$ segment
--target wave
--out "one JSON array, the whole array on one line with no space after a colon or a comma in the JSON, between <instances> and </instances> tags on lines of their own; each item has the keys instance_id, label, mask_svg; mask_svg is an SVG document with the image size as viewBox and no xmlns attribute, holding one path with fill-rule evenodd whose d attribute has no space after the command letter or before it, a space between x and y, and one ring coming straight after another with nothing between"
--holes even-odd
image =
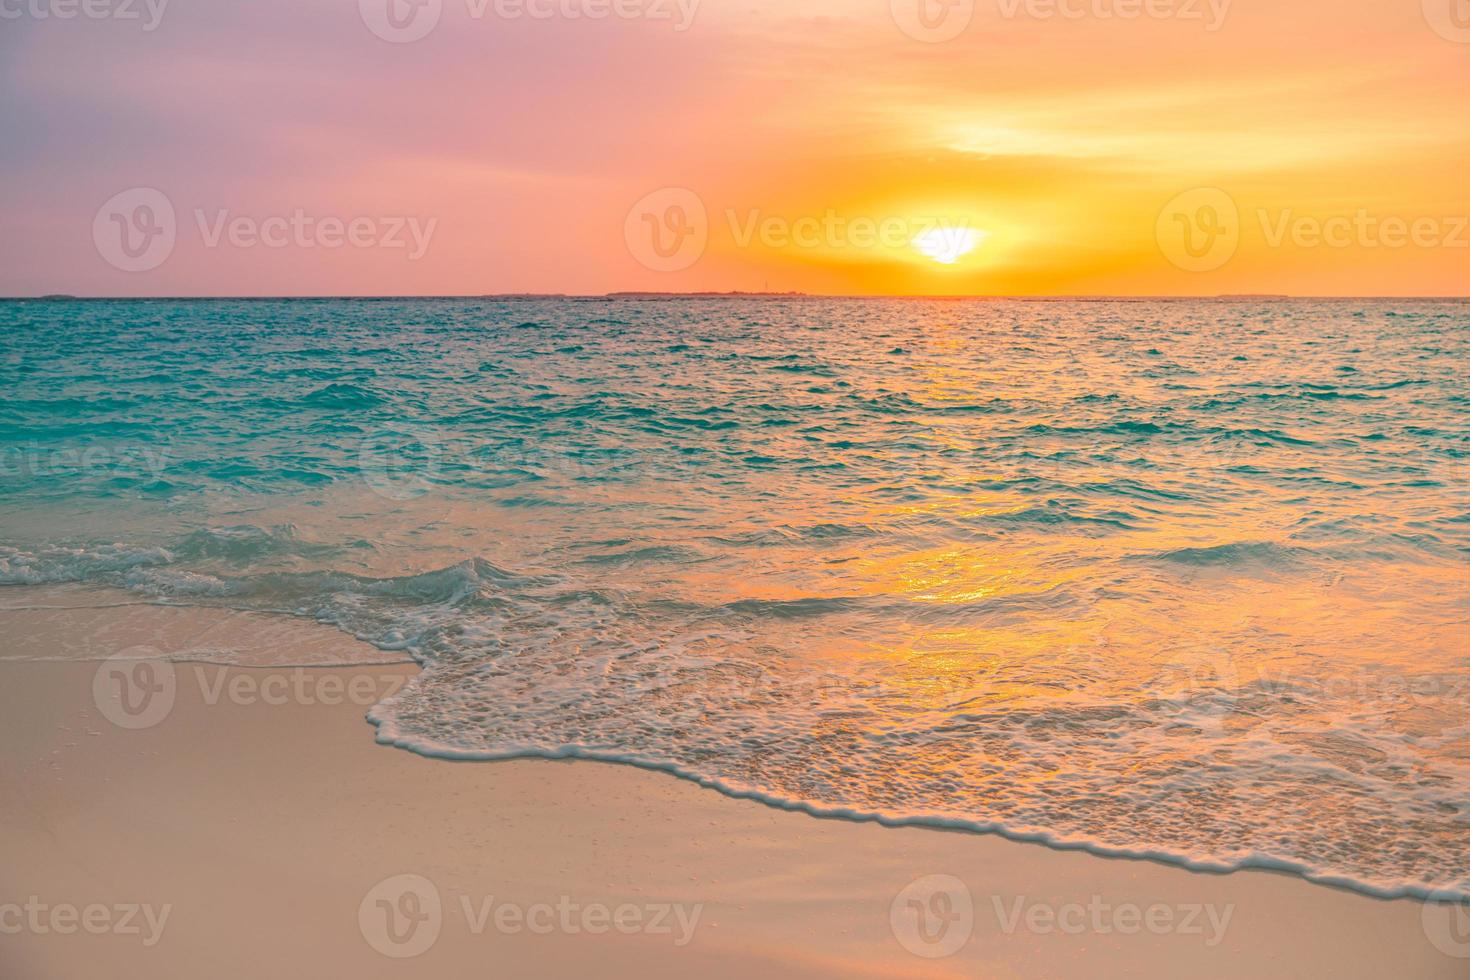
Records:
<instances>
[{"instance_id":1,"label":"wave","mask_svg":"<svg viewBox=\"0 0 1470 980\"><path fill-rule=\"evenodd\" d=\"M119 544L102 544L89 547L49 546L34 552L0 545L0 585L34 585L103 580L115 577L141 567L165 565L173 561L173 554L162 547L131 547Z\"/></svg>"},{"instance_id":2,"label":"wave","mask_svg":"<svg viewBox=\"0 0 1470 980\"><path fill-rule=\"evenodd\" d=\"M378 407L385 401L384 396L368 387L349 383L333 383L315 391L302 398L302 404L310 407L340 409L357 409Z\"/></svg>"},{"instance_id":3,"label":"wave","mask_svg":"<svg viewBox=\"0 0 1470 980\"><path fill-rule=\"evenodd\" d=\"M1199 567L1225 566L1273 569L1291 566L1310 558L1314 553L1308 548L1287 546L1268 541L1241 541L1210 546L1181 548L1134 556L1135 560L1164 562L1174 564Z\"/></svg>"}]
</instances>

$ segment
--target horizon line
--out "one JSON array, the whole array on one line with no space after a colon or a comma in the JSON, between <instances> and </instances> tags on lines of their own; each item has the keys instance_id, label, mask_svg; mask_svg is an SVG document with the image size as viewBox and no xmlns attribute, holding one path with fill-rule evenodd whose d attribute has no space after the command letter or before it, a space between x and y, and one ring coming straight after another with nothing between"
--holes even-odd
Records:
<instances>
[{"instance_id":1,"label":"horizon line","mask_svg":"<svg viewBox=\"0 0 1470 980\"><path fill-rule=\"evenodd\" d=\"M471 294L361 294L159 295L155 296L85 295L54 293L20 296L0 296L0 302L92 302L325 301L416 301L535 300L556 299L588 301L708 299L919 300L1018 302L1203 301L1265 302L1342 300L1347 301L1470 301L1470 294L1456 295L1381 294L1371 295L1304 295L1273 293L1180 294L857 294L760 291L699 291L618 291L599 293L522 292Z\"/></svg>"}]
</instances>

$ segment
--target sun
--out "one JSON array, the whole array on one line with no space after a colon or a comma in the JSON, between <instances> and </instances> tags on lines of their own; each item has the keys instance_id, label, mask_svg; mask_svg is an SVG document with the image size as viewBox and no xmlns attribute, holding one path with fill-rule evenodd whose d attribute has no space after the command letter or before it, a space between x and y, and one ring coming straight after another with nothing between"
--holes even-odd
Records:
<instances>
[{"instance_id":1,"label":"sun","mask_svg":"<svg viewBox=\"0 0 1470 980\"><path fill-rule=\"evenodd\" d=\"M987 233L970 228L941 226L926 231L914 237L911 244L920 253L942 264L951 265L976 249Z\"/></svg>"}]
</instances>

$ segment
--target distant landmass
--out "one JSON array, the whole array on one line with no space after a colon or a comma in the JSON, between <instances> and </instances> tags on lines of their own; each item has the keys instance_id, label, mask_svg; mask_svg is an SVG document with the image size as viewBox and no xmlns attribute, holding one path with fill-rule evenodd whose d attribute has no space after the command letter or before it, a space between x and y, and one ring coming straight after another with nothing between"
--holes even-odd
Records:
<instances>
[{"instance_id":1,"label":"distant landmass","mask_svg":"<svg viewBox=\"0 0 1470 980\"><path fill-rule=\"evenodd\" d=\"M677 299L700 298L780 298L807 297L811 295L803 292L733 291L722 292L716 291L680 292L631 291L607 293L604 298L611 299Z\"/></svg>"}]
</instances>

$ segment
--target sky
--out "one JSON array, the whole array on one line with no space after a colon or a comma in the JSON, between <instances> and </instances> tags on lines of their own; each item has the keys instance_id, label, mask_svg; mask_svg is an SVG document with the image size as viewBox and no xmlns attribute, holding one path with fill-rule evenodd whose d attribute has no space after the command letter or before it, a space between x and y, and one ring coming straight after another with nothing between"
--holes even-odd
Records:
<instances>
[{"instance_id":1,"label":"sky","mask_svg":"<svg viewBox=\"0 0 1470 980\"><path fill-rule=\"evenodd\" d=\"M0 295L456 295L726 290L909 295L1467 295L1470 287L1470 0L249 0L0 0Z\"/></svg>"}]
</instances>

